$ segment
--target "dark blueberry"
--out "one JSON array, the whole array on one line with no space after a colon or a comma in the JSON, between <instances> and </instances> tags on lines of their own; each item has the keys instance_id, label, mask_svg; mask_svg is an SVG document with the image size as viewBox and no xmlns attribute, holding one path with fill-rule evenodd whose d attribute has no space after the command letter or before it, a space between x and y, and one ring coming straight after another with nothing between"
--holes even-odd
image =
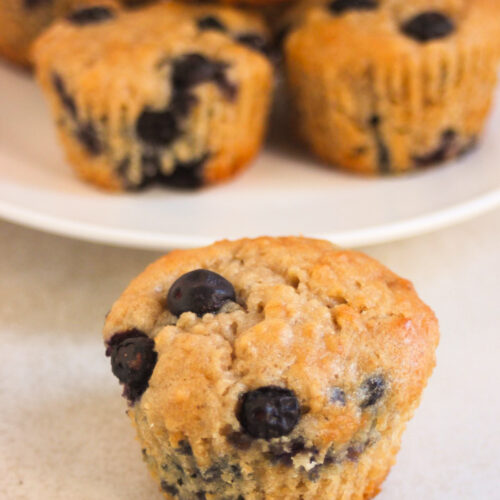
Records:
<instances>
[{"instance_id":1,"label":"dark blueberry","mask_svg":"<svg viewBox=\"0 0 500 500\"><path fill-rule=\"evenodd\" d=\"M166 481L161 481L161 486L162 490L169 494L173 496L175 496L179 494L179 490L178 489L175 485L167 483Z\"/></svg>"},{"instance_id":2,"label":"dark blueberry","mask_svg":"<svg viewBox=\"0 0 500 500\"><path fill-rule=\"evenodd\" d=\"M351 461L352 462L357 462L362 452L364 451L365 447L364 445L360 443L356 443L348 448L347 451L346 456L347 460Z\"/></svg>"},{"instance_id":3,"label":"dark blueberry","mask_svg":"<svg viewBox=\"0 0 500 500\"><path fill-rule=\"evenodd\" d=\"M217 313L226 302L236 300L235 291L232 284L219 274L205 269L199 269L187 273L183 275L175 281L168 292L167 301L167 306L171 313L178 316L185 312L190 311L195 313L200 317L207 313Z\"/></svg>"},{"instance_id":4,"label":"dark blueberry","mask_svg":"<svg viewBox=\"0 0 500 500\"><path fill-rule=\"evenodd\" d=\"M107 7L103 6L94 6L92 7L84 8L76 10L70 13L66 18L72 23L80 26L92 24L99 23L112 19L115 15L113 11Z\"/></svg>"},{"instance_id":5,"label":"dark blueberry","mask_svg":"<svg viewBox=\"0 0 500 500\"><path fill-rule=\"evenodd\" d=\"M182 189L196 189L202 187L205 183L203 175L203 167L208 157L208 154L200 159L187 162L177 162L173 171L170 175L162 175L160 180L162 184Z\"/></svg>"},{"instance_id":6,"label":"dark blueberry","mask_svg":"<svg viewBox=\"0 0 500 500\"><path fill-rule=\"evenodd\" d=\"M184 89L178 90L174 88L170 101L169 107L169 111L175 116L181 118L187 116L189 112L192 108L198 101L196 95L192 94Z\"/></svg>"},{"instance_id":7,"label":"dark blueberry","mask_svg":"<svg viewBox=\"0 0 500 500\"><path fill-rule=\"evenodd\" d=\"M240 479L242 478L242 471L241 467L237 464L235 464L230 466L230 470L232 474L235 478Z\"/></svg>"},{"instance_id":8,"label":"dark blueberry","mask_svg":"<svg viewBox=\"0 0 500 500\"><path fill-rule=\"evenodd\" d=\"M310 481L315 482L319 479L320 473L323 466L322 464L318 464L313 467L313 468L309 470L307 474Z\"/></svg>"},{"instance_id":9,"label":"dark blueberry","mask_svg":"<svg viewBox=\"0 0 500 500\"><path fill-rule=\"evenodd\" d=\"M299 421L300 415L300 406L297 398L293 391L288 389L275 386L265 386L248 392L243 395L237 417L243 429L251 436L255 438L262 438L267 440L278 437L290 434Z\"/></svg>"},{"instance_id":10,"label":"dark blueberry","mask_svg":"<svg viewBox=\"0 0 500 500\"><path fill-rule=\"evenodd\" d=\"M401 28L404 34L420 42L425 42L446 37L452 33L455 29L454 23L449 17L442 13L437 11L429 11L417 15L404 23Z\"/></svg>"},{"instance_id":11,"label":"dark blueberry","mask_svg":"<svg viewBox=\"0 0 500 500\"><path fill-rule=\"evenodd\" d=\"M133 402L139 398L147 388L149 380L154 369L157 359L157 354L154 350L154 340L139 330L134 329L126 332L115 334L110 341L106 351L106 355L111 357L112 372L125 386L124 394Z\"/></svg>"},{"instance_id":12,"label":"dark blueberry","mask_svg":"<svg viewBox=\"0 0 500 500\"><path fill-rule=\"evenodd\" d=\"M23 4L24 8L28 9L35 8L41 5L50 5L52 1L53 0L24 0Z\"/></svg>"},{"instance_id":13,"label":"dark blueberry","mask_svg":"<svg viewBox=\"0 0 500 500\"><path fill-rule=\"evenodd\" d=\"M204 491L198 491L196 494L196 499L199 500L206 500L206 495Z\"/></svg>"},{"instance_id":14,"label":"dark blueberry","mask_svg":"<svg viewBox=\"0 0 500 500\"><path fill-rule=\"evenodd\" d=\"M380 127L382 120L379 115L374 115L370 118L369 123L372 128L377 151L378 165L380 173L389 173L391 169L391 157L389 149L384 140L382 132L380 129Z\"/></svg>"},{"instance_id":15,"label":"dark blueberry","mask_svg":"<svg viewBox=\"0 0 500 500\"><path fill-rule=\"evenodd\" d=\"M275 35L274 38L274 43L277 47L281 47L288 36L291 32L292 30L292 26L290 25L286 25L278 30Z\"/></svg>"},{"instance_id":16,"label":"dark blueberry","mask_svg":"<svg viewBox=\"0 0 500 500\"><path fill-rule=\"evenodd\" d=\"M257 34L253 33L243 33L236 36L236 40L240 43L245 45L254 50L262 53L268 55L270 51L269 43L261 36Z\"/></svg>"},{"instance_id":17,"label":"dark blueberry","mask_svg":"<svg viewBox=\"0 0 500 500\"><path fill-rule=\"evenodd\" d=\"M93 155L98 155L102 153L103 147L96 130L92 123L90 122L79 126L77 130L77 136L78 140L82 143L88 152Z\"/></svg>"},{"instance_id":18,"label":"dark blueberry","mask_svg":"<svg viewBox=\"0 0 500 500\"><path fill-rule=\"evenodd\" d=\"M60 99L63 106L66 110L73 118L76 117L76 105L74 100L72 96L68 92L64 83L61 77L56 72L52 76L52 83Z\"/></svg>"},{"instance_id":19,"label":"dark blueberry","mask_svg":"<svg viewBox=\"0 0 500 500\"><path fill-rule=\"evenodd\" d=\"M425 167L442 162L453 156L457 153L457 141L458 137L456 132L452 129L448 129L442 133L439 145L435 150L425 155L419 156L414 158L415 164L420 167Z\"/></svg>"},{"instance_id":20,"label":"dark blueberry","mask_svg":"<svg viewBox=\"0 0 500 500\"><path fill-rule=\"evenodd\" d=\"M202 30L215 30L219 31L226 32L227 30L226 26L215 16L211 15L208 15L201 18L197 21L198 28Z\"/></svg>"},{"instance_id":21,"label":"dark blueberry","mask_svg":"<svg viewBox=\"0 0 500 500\"><path fill-rule=\"evenodd\" d=\"M323 462L325 466L331 465L336 463L337 459L333 445L331 445L326 454Z\"/></svg>"},{"instance_id":22,"label":"dark blueberry","mask_svg":"<svg viewBox=\"0 0 500 500\"><path fill-rule=\"evenodd\" d=\"M347 11L356 10L373 10L378 8L378 0L335 0L330 3L328 7L330 11L337 15L341 14Z\"/></svg>"},{"instance_id":23,"label":"dark blueberry","mask_svg":"<svg viewBox=\"0 0 500 500\"><path fill-rule=\"evenodd\" d=\"M200 54L196 53L192 53L182 56L173 63L172 74L172 80L175 91L184 91L197 85L208 82L213 82L217 84L222 91L226 94L228 98L234 98L237 89L227 80L226 71L228 64L211 60Z\"/></svg>"},{"instance_id":24,"label":"dark blueberry","mask_svg":"<svg viewBox=\"0 0 500 500\"><path fill-rule=\"evenodd\" d=\"M341 388L337 387L333 387L330 389L329 396L329 401L334 404L337 404L341 406L345 406L346 402L346 397L345 393Z\"/></svg>"},{"instance_id":25,"label":"dark blueberry","mask_svg":"<svg viewBox=\"0 0 500 500\"><path fill-rule=\"evenodd\" d=\"M366 408L371 406L375 404L384 394L386 387L386 383L384 378L379 375L375 375L364 381L361 387L362 400L360 404L361 408Z\"/></svg>"},{"instance_id":26,"label":"dark blueberry","mask_svg":"<svg viewBox=\"0 0 500 500\"><path fill-rule=\"evenodd\" d=\"M205 481L210 483L216 481L221 478L223 471L223 466L220 464L215 464L208 468L203 474L203 478Z\"/></svg>"},{"instance_id":27,"label":"dark blueberry","mask_svg":"<svg viewBox=\"0 0 500 500\"><path fill-rule=\"evenodd\" d=\"M217 75L226 68L225 64L218 62L212 61L200 54L194 53L185 55L173 62L172 77L174 88L179 89L185 89L210 81L214 81Z\"/></svg>"},{"instance_id":28,"label":"dark blueberry","mask_svg":"<svg viewBox=\"0 0 500 500\"><path fill-rule=\"evenodd\" d=\"M182 440L178 443L178 447L176 450L179 454L187 456L192 456L193 454L192 448L188 440Z\"/></svg>"},{"instance_id":29,"label":"dark blueberry","mask_svg":"<svg viewBox=\"0 0 500 500\"><path fill-rule=\"evenodd\" d=\"M180 136L180 131L175 114L168 110L164 111L154 111L147 109L142 112L137 121L136 130L138 136L146 143L156 146L167 146Z\"/></svg>"}]
</instances>

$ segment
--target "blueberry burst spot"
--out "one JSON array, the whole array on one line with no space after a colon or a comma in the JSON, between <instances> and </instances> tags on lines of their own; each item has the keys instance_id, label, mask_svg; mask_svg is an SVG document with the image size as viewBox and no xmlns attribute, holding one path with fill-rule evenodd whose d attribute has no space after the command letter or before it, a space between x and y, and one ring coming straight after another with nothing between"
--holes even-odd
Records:
<instances>
[{"instance_id":1,"label":"blueberry burst spot","mask_svg":"<svg viewBox=\"0 0 500 500\"><path fill-rule=\"evenodd\" d=\"M211 60L200 54L194 53L184 55L184 56L174 61L172 71L172 83L177 92L181 92L203 83L214 82L228 98L234 98L236 93L236 89L232 83L227 79L226 72L229 65L223 62Z\"/></svg>"},{"instance_id":2,"label":"blueberry burst spot","mask_svg":"<svg viewBox=\"0 0 500 500\"><path fill-rule=\"evenodd\" d=\"M378 0L335 0L330 3L328 7L331 12L337 15L341 14L348 11L359 10L373 10L378 8Z\"/></svg>"},{"instance_id":3,"label":"blueberry burst spot","mask_svg":"<svg viewBox=\"0 0 500 500\"><path fill-rule=\"evenodd\" d=\"M436 149L424 155L415 157L414 159L415 163L418 167L424 167L443 162L452 157L459 152L458 143L458 134L452 129L447 129L442 134L438 145Z\"/></svg>"},{"instance_id":4,"label":"blueberry burst spot","mask_svg":"<svg viewBox=\"0 0 500 500\"><path fill-rule=\"evenodd\" d=\"M103 6L94 6L92 7L79 9L74 11L67 16L67 19L74 24L81 26L86 25L100 23L112 19L115 15L113 11L107 7Z\"/></svg>"},{"instance_id":5,"label":"blueberry burst spot","mask_svg":"<svg viewBox=\"0 0 500 500\"><path fill-rule=\"evenodd\" d=\"M144 333L136 329L116 334L110 340L106 351L106 355L111 357L111 362L112 372L125 387L124 394L131 402L136 402L148 387L148 383L157 361L157 354L154 350L154 340L150 338Z\"/></svg>"},{"instance_id":6,"label":"blueberry burst spot","mask_svg":"<svg viewBox=\"0 0 500 500\"><path fill-rule=\"evenodd\" d=\"M103 147L96 130L92 123L89 122L79 126L76 135L78 139L89 153L92 155L100 155L103 151Z\"/></svg>"},{"instance_id":7,"label":"blueberry burst spot","mask_svg":"<svg viewBox=\"0 0 500 500\"><path fill-rule=\"evenodd\" d=\"M154 146L167 146L180 136L181 132L176 115L169 109L160 111L156 111L149 109L145 109L138 118L136 126L137 135L145 142Z\"/></svg>"},{"instance_id":8,"label":"blueberry burst spot","mask_svg":"<svg viewBox=\"0 0 500 500\"><path fill-rule=\"evenodd\" d=\"M429 41L443 38L449 36L455 29L454 23L449 17L442 13L437 11L430 11L419 14L405 22L401 28L404 34L420 42L424 43Z\"/></svg>"},{"instance_id":9,"label":"blueberry burst spot","mask_svg":"<svg viewBox=\"0 0 500 500\"><path fill-rule=\"evenodd\" d=\"M52 77L52 83L58 95L62 105L69 114L74 118L75 118L77 114L76 105L74 100L67 90L63 80L59 74L53 72Z\"/></svg>"},{"instance_id":10,"label":"blueberry burst spot","mask_svg":"<svg viewBox=\"0 0 500 500\"><path fill-rule=\"evenodd\" d=\"M52 2L52 0L24 0L23 2L24 8L29 9L35 8L41 5L50 5Z\"/></svg>"},{"instance_id":11,"label":"blueberry burst spot","mask_svg":"<svg viewBox=\"0 0 500 500\"><path fill-rule=\"evenodd\" d=\"M300 420L300 408L298 400L294 392L288 389L275 386L265 386L248 392L243 395L237 417L243 429L251 436L255 438L260 438L268 440L290 434Z\"/></svg>"},{"instance_id":12,"label":"blueberry burst spot","mask_svg":"<svg viewBox=\"0 0 500 500\"><path fill-rule=\"evenodd\" d=\"M169 291L167 297L167 306L171 313L178 316L185 312L192 311L200 317L207 313L217 313L226 302L236 300L235 291L232 284L222 276L214 272L204 269L199 269L187 273L183 275L174 282Z\"/></svg>"},{"instance_id":13,"label":"blueberry burst spot","mask_svg":"<svg viewBox=\"0 0 500 500\"><path fill-rule=\"evenodd\" d=\"M383 397L386 389L386 383L384 378L380 375L376 375L369 378L362 383L361 389L361 393L362 399L360 405L362 409L372 406Z\"/></svg>"},{"instance_id":14,"label":"blueberry burst spot","mask_svg":"<svg viewBox=\"0 0 500 500\"><path fill-rule=\"evenodd\" d=\"M224 32L228 31L226 27L216 16L208 15L198 19L197 23L199 30L214 30Z\"/></svg>"},{"instance_id":15,"label":"blueberry burst spot","mask_svg":"<svg viewBox=\"0 0 500 500\"><path fill-rule=\"evenodd\" d=\"M243 33L236 36L236 41L252 49L265 55L268 55L270 51L269 45L265 39L261 36L257 34L253 33Z\"/></svg>"}]
</instances>

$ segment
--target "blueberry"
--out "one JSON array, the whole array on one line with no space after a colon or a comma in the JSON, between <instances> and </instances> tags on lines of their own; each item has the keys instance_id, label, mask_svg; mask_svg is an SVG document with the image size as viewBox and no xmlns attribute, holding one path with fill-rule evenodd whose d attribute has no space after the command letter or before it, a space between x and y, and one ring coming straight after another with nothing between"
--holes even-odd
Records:
<instances>
[{"instance_id":1,"label":"blueberry","mask_svg":"<svg viewBox=\"0 0 500 500\"><path fill-rule=\"evenodd\" d=\"M215 16L211 15L208 15L201 18L197 21L198 28L202 30L215 30L219 31L226 32L227 30L226 26Z\"/></svg>"},{"instance_id":2,"label":"blueberry","mask_svg":"<svg viewBox=\"0 0 500 500\"><path fill-rule=\"evenodd\" d=\"M243 395L237 417L243 429L251 436L255 438L262 438L268 440L290 434L299 421L300 415L300 407L296 396L292 390L275 386L265 386L248 392Z\"/></svg>"},{"instance_id":3,"label":"blueberry","mask_svg":"<svg viewBox=\"0 0 500 500\"><path fill-rule=\"evenodd\" d=\"M173 496L175 496L179 494L179 490L178 489L175 485L167 483L166 481L162 480L161 482L161 486L162 490L169 494Z\"/></svg>"},{"instance_id":4,"label":"blueberry","mask_svg":"<svg viewBox=\"0 0 500 500\"><path fill-rule=\"evenodd\" d=\"M170 101L169 110L174 116L178 118L182 118L188 115L193 106L198 102L198 98L193 94L185 90L179 90L174 88Z\"/></svg>"},{"instance_id":5,"label":"blueberry","mask_svg":"<svg viewBox=\"0 0 500 500\"><path fill-rule=\"evenodd\" d=\"M384 395L386 388L386 383L384 378L380 375L376 375L371 377L364 381L361 387L362 400L360 404L361 408L366 408L372 406Z\"/></svg>"},{"instance_id":6,"label":"blueberry","mask_svg":"<svg viewBox=\"0 0 500 500\"><path fill-rule=\"evenodd\" d=\"M183 56L173 62L172 77L174 88L179 89L184 89L192 87L205 82L215 81L220 74L226 69L227 65L216 61L212 61L200 54L196 53L192 53Z\"/></svg>"},{"instance_id":7,"label":"blueberry","mask_svg":"<svg viewBox=\"0 0 500 500\"><path fill-rule=\"evenodd\" d=\"M76 109L76 105L74 100L67 90L63 80L56 72L52 76L52 83L59 97L63 106L70 115L75 118L77 114Z\"/></svg>"},{"instance_id":8,"label":"blueberry","mask_svg":"<svg viewBox=\"0 0 500 500\"><path fill-rule=\"evenodd\" d=\"M236 36L236 41L258 52L260 52L266 55L268 54L270 50L269 45L265 39L261 36L257 34L253 33L243 33Z\"/></svg>"},{"instance_id":9,"label":"blueberry","mask_svg":"<svg viewBox=\"0 0 500 500\"><path fill-rule=\"evenodd\" d=\"M389 173L391 170L391 154L389 149L384 139L383 134L381 129L382 119L380 116L375 114L370 117L369 122L370 128L372 126L375 145L376 145L377 153L378 166L380 173L385 174Z\"/></svg>"},{"instance_id":10,"label":"blueberry","mask_svg":"<svg viewBox=\"0 0 500 500\"><path fill-rule=\"evenodd\" d=\"M204 183L203 172L203 167L209 155L205 155L200 159L194 160L187 162L177 162L173 171L171 174L167 175L162 174L160 178L161 183L165 185L181 189L196 189L202 187Z\"/></svg>"},{"instance_id":11,"label":"blueberry","mask_svg":"<svg viewBox=\"0 0 500 500\"><path fill-rule=\"evenodd\" d=\"M185 55L173 62L172 71L172 81L175 92L184 91L202 83L213 82L230 98L234 97L236 90L233 84L228 81L226 74L227 64L219 61L213 61L198 53L193 53Z\"/></svg>"},{"instance_id":12,"label":"blueberry","mask_svg":"<svg viewBox=\"0 0 500 500\"><path fill-rule=\"evenodd\" d=\"M176 450L179 454L187 456L193 456L193 453L192 448L188 440L181 440L178 444L178 446Z\"/></svg>"},{"instance_id":13,"label":"blueberry","mask_svg":"<svg viewBox=\"0 0 500 500\"><path fill-rule=\"evenodd\" d=\"M185 312L190 311L195 313L200 317L207 313L217 313L224 304L229 301L235 301L235 291L231 283L217 273L204 269L199 269L187 273L183 275L175 281L168 292L167 301L167 307L174 315L178 316Z\"/></svg>"},{"instance_id":14,"label":"blueberry","mask_svg":"<svg viewBox=\"0 0 500 500\"><path fill-rule=\"evenodd\" d=\"M337 387L332 387L329 392L329 400L332 404L336 404L341 406L345 406L346 402L346 397L345 393L341 388Z\"/></svg>"},{"instance_id":15,"label":"blueberry","mask_svg":"<svg viewBox=\"0 0 500 500\"><path fill-rule=\"evenodd\" d=\"M86 149L91 155L98 155L102 153L103 147L96 130L92 123L90 122L79 126L76 134L78 139L83 145Z\"/></svg>"},{"instance_id":16,"label":"blueberry","mask_svg":"<svg viewBox=\"0 0 500 500\"><path fill-rule=\"evenodd\" d=\"M147 388L149 380L154 369L157 359L157 354L154 350L154 340L150 338L145 334L137 329L134 329L129 331L115 334L110 341L107 348L106 355L111 357L112 372L125 386L124 395L132 402L138 399L144 392Z\"/></svg>"},{"instance_id":17,"label":"blueberry","mask_svg":"<svg viewBox=\"0 0 500 500\"><path fill-rule=\"evenodd\" d=\"M328 6L329 10L337 15L341 14L347 11L356 10L373 10L378 8L378 0L333 0Z\"/></svg>"},{"instance_id":18,"label":"blueberry","mask_svg":"<svg viewBox=\"0 0 500 500\"><path fill-rule=\"evenodd\" d=\"M24 0L23 4L26 9L36 8L37 7L44 4L49 5L53 1L51 0Z\"/></svg>"},{"instance_id":19,"label":"blueberry","mask_svg":"<svg viewBox=\"0 0 500 500\"><path fill-rule=\"evenodd\" d=\"M420 42L424 43L432 40L444 38L452 33L455 29L454 23L449 17L442 13L437 11L429 11L417 15L404 23L401 28L404 34Z\"/></svg>"},{"instance_id":20,"label":"blueberry","mask_svg":"<svg viewBox=\"0 0 500 500\"><path fill-rule=\"evenodd\" d=\"M452 129L447 129L442 133L440 141L436 149L424 155L420 156L414 158L415 164L419 167L424 167L443 162L454 155L457 151L457 144L458 134Z\"/></svg>"},{"instance_id":21,"label":"blueberry","mask_svg":"<svg viewBox=\"0 0 500 500\"><path fill-rule=\"evenodd\" d=\"M107 7L103 6L95 6L91 7L78 9L74 11L67 16L67 19L74 24L82 26L82 25L86 25L100 23L111 19L115 16L114 12Z\"/></svg>"},{"instance_id":22,"label":"blueberry","mask_svg":"<svg viewBox=\"0 0 500 500\"><path fill-rule=\"evenodd\" d=\"M175 114L168 110L162 111L153 111L149 109L145 109L138 118L136 126L137 135L145 142L154 146L167 146L180 136L180 131Z\"/></svg>"}]
</instances>

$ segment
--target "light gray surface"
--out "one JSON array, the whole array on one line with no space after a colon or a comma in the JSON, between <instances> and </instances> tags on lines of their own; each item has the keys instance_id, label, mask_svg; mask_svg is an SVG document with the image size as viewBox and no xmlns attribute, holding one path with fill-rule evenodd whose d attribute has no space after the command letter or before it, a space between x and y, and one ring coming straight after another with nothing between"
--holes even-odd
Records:
<instances>
[{"instance_id":1,"label":"light gray surface","mask_svg":"<svg viewBox=\"0 0 500 500\"><path fill-rule=\"evenodd\" d=\"M159 254L150 252L104 247L47 235L0 222L0 498L10 500L161 500L141 461L140 450L124 412L126 407L103 352L99 331L106 311L130 279ZM365 249L368 253L414 282L423 299L433 306L441 322L442 338L438 353L438 366L413 421L409 425L397 463L384 486L380 500L500 499L500 385L500 211L445 231L405 241Z\"/></svg>"}]
</instances>

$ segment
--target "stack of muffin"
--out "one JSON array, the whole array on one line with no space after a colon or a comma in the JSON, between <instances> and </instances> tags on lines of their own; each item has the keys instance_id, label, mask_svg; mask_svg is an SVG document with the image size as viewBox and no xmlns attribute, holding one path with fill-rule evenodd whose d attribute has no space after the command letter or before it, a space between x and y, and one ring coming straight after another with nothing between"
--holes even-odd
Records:
<instances>
[{"instance_id":1,"label":"stack of muffin","mask_svg":"<svg viewBox=\"0 0 500 500\"><path fill-rule=\"evenodd\" d=\"M358 172L377 174L399 173L440 163L465 153L477 144L492 103L500 55L500 2L491 0L308 0L276 8L277 0L247 0L255 5L236 8L206 3L155 2L139 6L125 0L65 0L4 0L0 6L0 53L21 64L34 63L37 76L50 102L67 157L82 178L111 190L134 190L154 183L191 189L232 177L246 166L261 148L267 124L276 69L269 54L281 51L296 128L314 153L326 163Z\"/></svg>"}]
</instances>

